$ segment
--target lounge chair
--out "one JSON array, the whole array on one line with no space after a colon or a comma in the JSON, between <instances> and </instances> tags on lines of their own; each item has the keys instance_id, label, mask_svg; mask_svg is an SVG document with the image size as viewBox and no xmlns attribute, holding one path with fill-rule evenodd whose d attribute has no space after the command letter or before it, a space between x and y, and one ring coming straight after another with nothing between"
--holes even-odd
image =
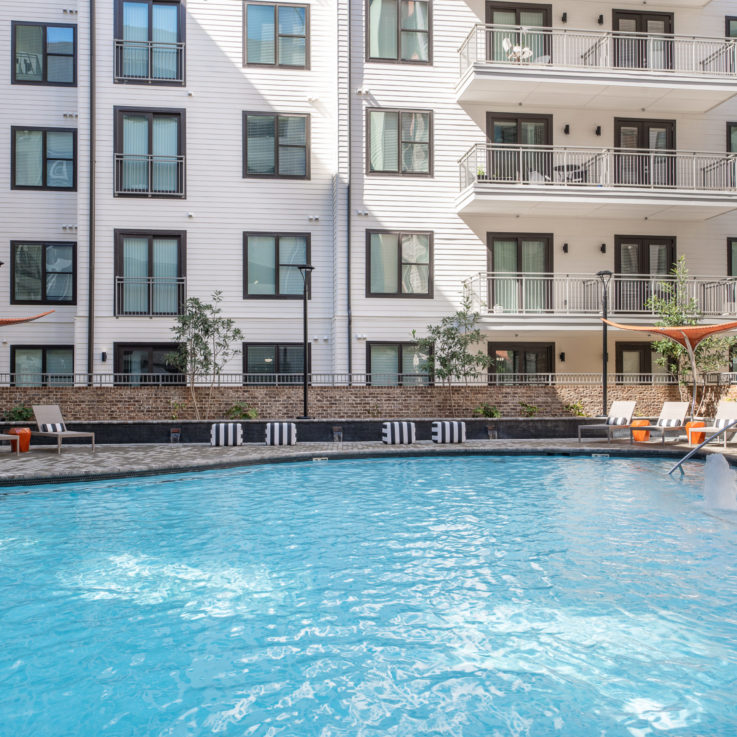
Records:
<instances>
[{"instance_id":1,"label":"lounge chair","mask_svg":"<svg viewBox=\"0 0 737 737\"><path fill-rule=\"evenodd\" d=\"M654 434L660 433L662 442L664 445L666 433L684 433L686 429L685 424L686 415L690 402L665 402L662 409L659 417L655 425L640 426L635 428L630 428L630 443L634 442L633 431L640 431L650 432Z\"/></svg>"},{"instance_id":2,"label":"lounge chair","mask_svg":"<svg viewBox=\"0 0 737 737\"><path fill-rule=\"evenodd\" d=\"M16 441L16 453L19 457L20 451L20 443L18 435L0 434L0 440ZM12 444L10 447L11 454L12 452Z\"/></svg>"},{"instance_id":3,"label":"lounge chair","mask_svg":"<svg viewBox=\"0 0 737 737\"><path fill-rule=\"evenodd\" d=\"M636 403L635 401L615 401L612 404L605 423L589 425L579 425L578 430L578 442L582 440L581 434L582 430L606 430L607 434L607 442L611 442L612 437L614 430L624 430L629 429L634 411Z\"/></svg>"},{"instance_id":4,"label":"lounge chair","mask_svg":"<svg viewBox=\"0 0 737 737\"><path fill-rule=\"evenodd\" d=\"M93 454L95 451L95 434L88 432L71 431L67 430L62 416L61 410L58 405L44 405L32 407L38 430L32 431L32 435L57 438L57 453L61 453L62 440L67 439L88 437L91 438L91 447Z\"/></svg>"},{"instance_id":5,"label":"lounge chair","mask_svg":"<svg viewBox=\"0 0 737 737\"><path fill-rule=\"evenodd\" d=\"M691 432L703 432L709 435L715 433L734 422L737 422L737 402L724 400L720 400L718 405L716 414L711 425L704 427L698 427L689 428L688 435L688 440L691 444ZM726 432L722 433L723 447L727 448L727 435L731 432L733 441L737 430L737 426Z\"/></svg>"}]
</instances>

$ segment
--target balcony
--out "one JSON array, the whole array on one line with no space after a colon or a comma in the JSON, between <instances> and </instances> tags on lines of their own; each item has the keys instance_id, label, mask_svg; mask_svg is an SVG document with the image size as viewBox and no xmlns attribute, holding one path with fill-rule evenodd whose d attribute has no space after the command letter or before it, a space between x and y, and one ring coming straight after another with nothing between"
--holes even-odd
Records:
<instances>
[{"instance_id":1,"label":"balcony","mask_svg":"<svg viewBox=\"0 0 737 737\"><path fill-rule=\"evenodd\" d=\"M459 162L460 186L461 192L456 202L457 212L466 215L525 215L539 217L590 217L667 219L672 220L704 220L737 209L737 154L664 150L477 144Z\"/></svg>"},{"instance_id":2,"label":"balcony","mask_svg":"<svg viewBox=\"0 0 737 737\"><path fill-rule=\"evenodd\" d=\"M152 317L159 316L165 317L175 316L182 313L186 298L186 279L182 277L115 277L115 317L134 316Z\"/></svg>"},{"instance_id":3,"label":"balcony","mask_svg":"<svg viewBox=\"0 0 737 737\"><path fill-rule=\"evenodd\" d=\"M587 274L514 273L508 272L482 272L464 282L464 288L484 317L504 322L512 318L567 318L592 318L588 322L598 322L602 305L602 283L598 276ZM667 296L666 285L672 281L667 275L634 275L616 274L610 281L607 294L609 315L621 319L636 318L635 322L654 321L657 315L647 306L650 296ZM695 276L688 279L683 300L693 299L706 319L737 319L737 277L717 277Z\"/></svg>"},{"instance_id":4,"label":"balcony","mask_svg":"<svg viewBox=\"0 0 737 737\"><path fill-rule=\"evenodd\" d=\"M115 179L114 186L114 196L157 197L185 197L185 156L148 155L142 154L114 154Z\"/></svg>"},{"instance_id":5,"label":"balcony","mask_svg":"<svg viewBox=\"0 0 737 737\"><path fill-rule=\"evenodd\" d=\"M185 72L185 44L144 41L118 40L114 40L114 82L119 83L134 83L183 85Z\"/></svg>"},{"instance_id":6,"label":"balcony","mask_svg":"<svg viewBox=\"0 0 737 737\"><path fill-rule=\"evenodd\" d=\"M460 80L456 89L458 102L487 104L493 100L495 107L528 104L543 107L584 107L621 112L636 110L652 113L703 113L737 95L737 39L547 28L479 24L475 26L460 49Z\"/></svg>"}]
</instances>

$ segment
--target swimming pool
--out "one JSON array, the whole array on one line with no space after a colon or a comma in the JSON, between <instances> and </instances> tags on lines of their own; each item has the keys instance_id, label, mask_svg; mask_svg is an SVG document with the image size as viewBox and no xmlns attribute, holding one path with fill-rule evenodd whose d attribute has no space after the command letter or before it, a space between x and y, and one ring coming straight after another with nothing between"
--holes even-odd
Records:
<instances>
[{"instance_id":1,"label":"swimming pool","mask_svg":"<svg viewBox=\"0 0 737 737\"><path fill-rule=\"evenodd\" d=\"M337 736L517 735L718 737L735 735L737 668L737 515L703 508L697 469L684 482L664 475L672 461L544 457L457 457L339 461L274 465L185 475L3 490L0 509L0 733L20 737L252 735Z\"/></svg>"}]
</instances>

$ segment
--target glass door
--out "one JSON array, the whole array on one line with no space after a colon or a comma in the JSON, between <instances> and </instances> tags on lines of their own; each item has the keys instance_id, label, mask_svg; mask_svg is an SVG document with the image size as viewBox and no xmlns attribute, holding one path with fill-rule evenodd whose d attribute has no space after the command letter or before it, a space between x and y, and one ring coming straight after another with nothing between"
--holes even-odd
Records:
<instances>
[{"instance_id":1,"label":"glass door","mask_svg":"<svg viewBox=\"0 0 737 737\"><path fill-rule=\"evenodd\" d=\"M675 121L635 120L615 119L615 184L627 186L652 186L667 187L676 185L676 171L674 151L675 147Z\"/></svg>"},{"instance_id":2,"label":"glass door","mask_svg":"<svg viewBox=\"0 0 737 737\"><path fill-rule=\"evenodd\" d=\"M551 24L551 7L546 5L521 5L510 3L497 3L489 2L486 6L486 24L499 27L487 31L487 57L488 61L541 63L546 64L551 63L551 50L550 35L545 29L549 29Z\"/></svg>"},{"instance_id":3,"label":"glass door","mask_svg":"<svg viewBox=\"0 0 737 737\"><path fill-rule=\"evenodd\" d=\"M552 116L518 116L511 114L487 113L487 139L490 144L503 144L490 149L487 165L490 179L494 181L508 181L521 183L543 184L552 180L552 152L546 148L552 144Z\"/></svg>"},{"instance_id":4,"label":"glass door","mask_svg":"<svg viewBox=\"0 0 737 737\"><path fill-rule=\"evenodd\" d=\"M615 66L626 68L636 68L662 70L673 68L673 39L668 37L673 35L673 14L630 11L614 11L613 19L614 41L614 60Z\"/></svg>"},{"instance_id":5,"label":"glass door","mask_svg":"<svg viewBox=\"0 0 737 737\"><path fill-rule=\"evenodd\" d=\"M647 300L655 293L663 282L670 278L670 273L675 261L675 238L617 236L615 240L615 310L622 312L645 312Z\"/></svg>"},{"instance_id":6,"label":"glass door","mask_svg":"<svg viewBox=\"0 0 737 737\"><path fill-rule=\"evenodd\" d=\"M122 4L122 34L123 46L122 55L123 77L135 79L173 80L181 79L179 56L177 44L180 40L180 29L179 25L180 5L175 2L153 2L149 0L125 0Z\"/></svg>"},{"instance_id":7,"label":"glass door","mask_svg":"<svg viewBox=\"0 0 737 737\"><path fill-rule=\"evenodd\" d=\"M552 300L552 259L551 236L542 235L489 234L489 271L494 273L489 282L489 302L494 312L521 314L545 312L551 308Z\"/></svg>"},{"instance_id":8,"label":"glass door","mask_svg":"<svg viewBox=\"0 0 737 737\"><path fill-rule=\"evenodd\" d=\"M488 351L491 361L489 372L497 383L523 383L536 381L539 374L548 374L554 371L553 361L554 343L489 343Z\"/></svg>"}]
</instances>

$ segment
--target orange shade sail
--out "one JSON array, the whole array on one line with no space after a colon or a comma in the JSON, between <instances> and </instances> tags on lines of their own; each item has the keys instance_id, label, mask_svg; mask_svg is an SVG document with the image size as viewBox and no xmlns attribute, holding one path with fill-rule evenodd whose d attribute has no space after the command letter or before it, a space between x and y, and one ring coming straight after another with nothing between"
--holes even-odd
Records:
<instances>
[{"instance_id":1,"label":"orange shade sail","mask_svg":"<svg viewBox=\"0 0 737 737\"><path fill-rule=\"evenodd\" d=\"M719 325L703 326L705 325L670 327L636 326L620 324L601 318L603 322L613 327L627 330L659 334L671 339L686 348L690 346L693 350L704 339L714 334L737 329L737 321Z\"/></svg>"},{"instance_id":2,"label":"orange shade sail","mask_svg":"<svg viewBox=\"0 0 737 737\"><path fill-rule=\"evenodd\" d=\"M0 318L0 326L5 326L24 323L30 322L38 319L54 312L54 309L46 312L39 314L35 316L22 318Z\"/></svg>"}]
</instances>

